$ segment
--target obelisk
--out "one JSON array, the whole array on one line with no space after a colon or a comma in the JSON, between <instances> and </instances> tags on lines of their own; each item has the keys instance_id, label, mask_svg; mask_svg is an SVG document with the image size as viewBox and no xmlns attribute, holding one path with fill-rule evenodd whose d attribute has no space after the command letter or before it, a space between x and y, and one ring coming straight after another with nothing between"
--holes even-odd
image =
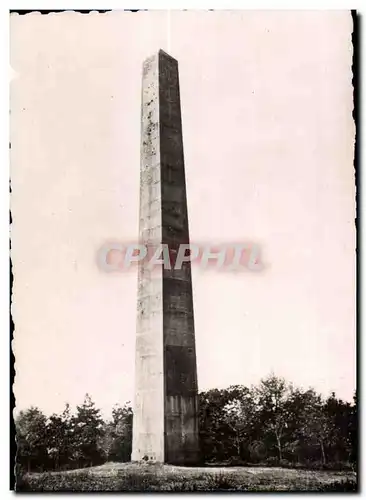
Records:
<instances>
[{"instance_id":1,"label":"obelisk","mask_svg":"<svg viewBox=\"0 0 366 500\"><path fill-rule=\"evenodd\" d=\"M195 464L199 458L197 373L191 271L190 262L184 263L180 269L175 269L174 261L179 245L189 243L189 233L183 148L178 62L162 50L148 59L143 63L142 91L139 240L141 244L154 248L161 244L168 244L173 266L149 266L149 259L139 261L138 278L138 300L136 341L135 400L134 409L132 459L175 464Z\"/></svg>"}]
</instances>

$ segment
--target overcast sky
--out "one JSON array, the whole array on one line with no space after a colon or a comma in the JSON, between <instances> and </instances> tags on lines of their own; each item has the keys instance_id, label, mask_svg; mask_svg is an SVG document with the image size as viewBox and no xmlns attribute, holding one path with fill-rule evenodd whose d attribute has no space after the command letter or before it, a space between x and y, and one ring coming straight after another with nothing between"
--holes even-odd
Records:
<instances>
[{"instance_id":1,"label":"overcast sky","mask_svg":"<svg viewBox=\"0 0 366 500\"><path fill-rule=\"evenodd\" d=\"M35 404L48 413L62 410L65 403L79 404L87 391L107 416L114 404L133 400L137 281L136 268L121 274L102 273L96 265L96 252L107 241L136 241L138 230L141 70L143 60L161 48L179 60L189 217L192 242L252 241L261 247L265 269L259 273L227 273L193 267L193 278L199 389L254 384L272 371L305 388L312 386L325 395L334 390L339 397L351 400L355 385L355 194L353 160L354 125L352 120L351 47L352 19L347 12L159 12L84 14L67 13L46 15L11 16L11 66L17 74L11 86L12 249L15 276L13 306L16 365L15 393L18 410Z\"/></svg>"}]
</instances>

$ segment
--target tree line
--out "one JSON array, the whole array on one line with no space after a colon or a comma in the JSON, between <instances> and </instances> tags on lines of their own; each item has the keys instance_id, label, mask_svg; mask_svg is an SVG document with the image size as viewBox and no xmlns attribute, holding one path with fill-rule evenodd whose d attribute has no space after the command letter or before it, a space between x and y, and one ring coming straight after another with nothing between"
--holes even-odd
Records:
<instances>
[{"instance_id":1,"label":"tree line","mask_svg":"<svg viewBox=\"0 0 366 500\"><path fill-rule=\"evenodd\" d=\"M255 386L249 387L238 385L223 389L214 389L199 393L199 421L202 461L207 464L262 464L271 465L338 468L355 467L357 460L357 399L355 394L352 404L338 399L334 393L324 399L312 389L304 390L295 387L282 378L271 375ZM17 445L17 467L26 471L63 470L98 465L108 461L124 462L131 460L133 412L130 403L115 406L110 419L104 420L88 393L81 405L73 413L67 404L62 414L54 414L48 417L38 408L32 407L19 413L15 420Z\"/></svg>"}]
</instances>

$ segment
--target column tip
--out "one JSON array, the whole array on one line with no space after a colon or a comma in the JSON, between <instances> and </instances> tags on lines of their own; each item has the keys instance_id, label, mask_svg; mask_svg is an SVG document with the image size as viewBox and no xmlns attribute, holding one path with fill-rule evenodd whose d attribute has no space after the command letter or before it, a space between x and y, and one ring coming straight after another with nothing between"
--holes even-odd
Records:
<instances>
[{"instance_id":1,"label":"column tip","mask_svg":"<svg viewBox=\"0 0 366 500\"><path fill-rule=\"evenodd\" d=\"M158 53L160 57L161 56L167 57L176 61L178 61L175 58L162 49L159 49Z\"/></svg>"},{"instance_id":2,"label":"column tip","mask_svg":"<svg viewBox=\"0 0 366 500\"><path fill-rule=\"evenodd\" d=\"M145 73L153 62L154 61L158 61L161 59L169 60L174 61L175 64L178 65L178 63L177 59L176 59L170 55L165 51L161 49L159 49L159 50L143 61L143 69L144 73Z\"/></svg>"}]
</instances>

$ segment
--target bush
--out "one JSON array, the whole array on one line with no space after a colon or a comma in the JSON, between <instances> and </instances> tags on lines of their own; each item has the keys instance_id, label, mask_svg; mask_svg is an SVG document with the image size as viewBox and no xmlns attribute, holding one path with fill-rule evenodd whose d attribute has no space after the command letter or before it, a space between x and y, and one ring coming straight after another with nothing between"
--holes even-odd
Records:
<instances>
[{"instance_id":1,"label":"bush","mask_svg":"<svg viewBox=\"0 0 366 500\"><path fill-rule=\"evenodd\" d=\"M328 484L321 487L316 491L329 492L358 492L358 485L356 481L354 481L347 479L348 480L336 481Z\"/></svg>"}]
</instances>

